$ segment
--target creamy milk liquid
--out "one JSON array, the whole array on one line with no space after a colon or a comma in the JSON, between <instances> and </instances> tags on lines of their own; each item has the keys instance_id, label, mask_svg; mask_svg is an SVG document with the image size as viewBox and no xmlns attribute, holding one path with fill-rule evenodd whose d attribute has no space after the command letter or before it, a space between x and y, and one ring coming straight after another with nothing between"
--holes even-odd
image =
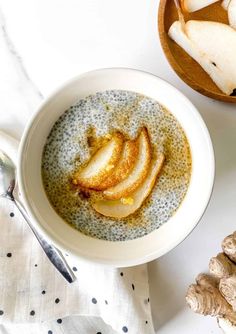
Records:
<instances>
[{"instance_id":1,"label":"creamy milk liquid","mask_svg":"<svg viewBox=\"0 0 236 334\"><path fill-rule=\"evenodd\" d=\"M132 92L117 90L100 92L79 101L65 112L54 125L47 139L42 158L42 174L45 190L52 205L59 215L67 222L86 235L102 239L114 241L133 239L143 236L158 228L167 221L173 215L180 205L187 191L191 175L191 155L189 145L183 129L173 115L156 101L145 96ZM70 181L74 172L91 157L92 152L89 143L92 135L96 134L97 138L119 130L132 139L136 137L142 126L147 126L150 138L153 152L160 151L164 152L166 159L158 179L150 195L139 210L129 217L121 219L107 218L97 213L91 206L90 199L82 192L72 186Z\"/></svg>"}]
</instances>

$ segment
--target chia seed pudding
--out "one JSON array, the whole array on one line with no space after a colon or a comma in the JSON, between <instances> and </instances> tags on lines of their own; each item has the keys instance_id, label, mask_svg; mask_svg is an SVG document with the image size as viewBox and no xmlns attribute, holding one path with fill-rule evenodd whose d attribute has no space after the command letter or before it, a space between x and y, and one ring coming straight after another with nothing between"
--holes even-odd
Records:
<instances>
[{"instance_id":1,"label":"chia seed pudding","mask_svg":"<svg viewBox=\"0 0 236 334\"><path fill-rule=\"evenodd\" d=\"M42 156L42 177L45 190L51 204L58 214L68 223L81 232L92 237L113 241L123 241L141 237L157 229L167 221L179 207L185 196L190 182L192 165L190 147L184 131L174 116L156 101L150 98L134 92L118 90L110 90L92 95L80 100L63 113L53 126L47 139ZM89 138L95 134L98 138L117 131L123 133L131 139L136 137L143 126L148 129L153 151L162 151L165 156L165 161L159 177L150 195L139 209L132 215L122 219L115 219L102 216L92 208L89 196L72 186L70 180L74 172L91 157L92 149L89 144Z\"/></svg>"}]
</instances>

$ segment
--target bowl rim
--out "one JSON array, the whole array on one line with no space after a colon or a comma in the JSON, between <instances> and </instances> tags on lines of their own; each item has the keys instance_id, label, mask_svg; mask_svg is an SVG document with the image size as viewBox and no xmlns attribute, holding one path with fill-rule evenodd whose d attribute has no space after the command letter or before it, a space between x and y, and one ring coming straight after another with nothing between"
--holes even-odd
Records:
<instances>
[{"instance_id":1,"label":"bowl rim","mask_svg":"<svg viewBox=\"0 0 236 334\"><path fill-rule=\"evenodd\" d=\"M89 71L71 78L54 90L39 107L30 120L24 131L20 145L18 165L19 166L18 179L19 186L23 202L33 224L40 232L44 234L46 238L59 248L75 257L94 262L111 265L117 267L124 267L136 265L148 262L157 258L165 254L174 248L187 238L187 237L198 224L206 209L210 200L213 189L215 174L215 165L214 152L209 132L203 120L198 111L188 98L176 88L164 80L152 74L147 72L129 68L117 67L112 68L106 68ZM210 180L209 188L206 195L207 200L201 213L188 229L185 235L163 248L151 253L145 255L141 257L127 260L125 259L120 260L109 258L103 259L99 257L92 257L74 251L74 250L68 248L63 242L47 231L45 229L38 220L27 197L23 175L23 163L24 155L27 144L27 137L34 123L45 107L53 99L68 86L74 83L92 73L100 72L104 73L108 71L123 71L131 73L140 73L140 74L151 78L157 80L168 87L183 99L187 104L192 106L192 110L200 122L205 133L208 143L211 163ZM132 240L122 241L120 243L126 243L136 241L143 238L143 237ZM113 243L113 242L101 240L102 242ZM163 229L167 222L159 228ZM114 242L119 244L119 241Z\"/></svg>"}]
</instances>

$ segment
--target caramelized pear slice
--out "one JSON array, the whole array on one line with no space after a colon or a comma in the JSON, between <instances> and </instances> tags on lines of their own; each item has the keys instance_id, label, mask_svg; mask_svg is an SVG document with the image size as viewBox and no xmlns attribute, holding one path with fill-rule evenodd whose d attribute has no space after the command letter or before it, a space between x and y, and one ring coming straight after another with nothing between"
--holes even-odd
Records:
<instances>
[{"instance_id":1,"label":"caramelized pear slice","mask_svg":"<svg viewBox=\"0 0 236 334\"><path fill-rule=\"evenodd\" d=\"M138 144L138 148L139 152L133 169L129 175L122 181L113 187L106 189L103 193L105 198L114 200L122 197L126 197L138 187L142 183L146 176L150 165L151 157L151 147L149 138L148 133L146 128L142 128L142 129L137 140Z\"/></svg>"},{"instance_id":2,"label":"caramelized pear slice","mask_svg":"<svg viewBox=\"0 0 236 334\"><path fill-rule=\"evenodd\" d=\"M158 174L159 174L164 162L164 155L162 152L157 159L158 160L153 161L150 167L148 175L144 181L133 193L129 195L130 197L119 200L112 201L108 200L100 200L92 204L93 207L96 211L105 216L115 218L124 218L130 215L140 208L145 199L149 196L155 184Z\"/></svg>"},{"instance_id":3,"label":"caramelized pear slice","mask_svg":"<svg viewBox=\"0 0 236 334\"><path fill-rule=\"evenodd\" d=\"M138 144L136 140L129 140L124 143L123 149L120 160L119 161L111 174L102 182L96 187L96 190L104 190L110 187L114 186L125 179L130 173L132 170L135 164L138 154Z\"/></svg>"},{"instance_id":4,"label":"caramelized pear slice","mask_svg":"<svg viewBox=\"0 0 236 334\"><path fill-rule=\"evenodd\" d=\"M92 157L89 161L88 164L75 174L74 178L77 182L77 184L83 187L88 188L94 189L110 175L113 171L121 156L122 149L123 145L123 134L117 133L112 136L111 140L99 149Z\"/></svg>"}]
</instances>

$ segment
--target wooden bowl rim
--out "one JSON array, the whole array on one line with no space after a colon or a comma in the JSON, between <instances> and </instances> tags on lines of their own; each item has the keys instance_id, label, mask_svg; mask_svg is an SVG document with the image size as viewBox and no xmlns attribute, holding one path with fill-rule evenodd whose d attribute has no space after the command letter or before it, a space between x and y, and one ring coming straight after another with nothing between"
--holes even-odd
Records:
<instances>
[{"instance_id":1,"label":"wooden bowl rim","mask_svg":"<svg viewBox=\"0 0 236 334\"><path fill-rule=\"evenodd\" d=\"M165 26L164 21L166 6L168 0L160 0L158 12L158 28L159 36L162 48L166 58L174 71L187 85L201 94L214 99L226 102L232 103L236 103L236 97L229 96L222 93L217 93L209 90L201 86L194 81L189 78L186 73L175 59L167 42L168 35L164 28Z\"/></svg>"}]
</instances>

